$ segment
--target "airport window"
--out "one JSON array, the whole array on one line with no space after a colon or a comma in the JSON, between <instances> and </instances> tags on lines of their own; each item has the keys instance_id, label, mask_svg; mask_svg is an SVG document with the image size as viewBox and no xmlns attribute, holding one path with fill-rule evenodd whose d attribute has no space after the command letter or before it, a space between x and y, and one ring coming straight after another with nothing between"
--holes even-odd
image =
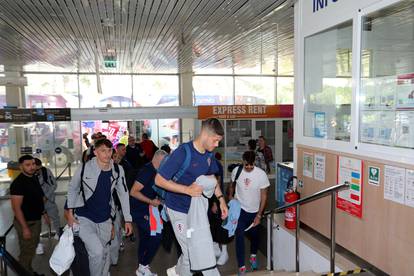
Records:
<instances>
[{"instance_id":1,"label":"airport window","mask_svg":"<svg viewBox=\"0 0 414 276\"><path fill-rule=\"evenodd\" d=\"M78 83L76 75L50 74L24 74L27 79L27 86L25 87L26 97L26 108L78 108L79 106Z\"/></svg>"},{"instance_id":2,"label":"airport window","mask_svg":"<svg viewBox=\"0 0 414 276\"><path fill-rule=\"evenodd\" d=\"M4 86L0 86L0 108L1 108L7 105L6 100L6 87Z\"/></svg>"},{"instance_id":3,"label":"airport window","mask_svg":"<svg viewBox=\"0 0 414 276\"><path fill-rule=\"evenodd\" d=\"M413 12L414 2L406 0L365 16L362 21L361 89L360 94L360 142L407 148L414 148L414 45L413 36L414 16Z\"/></svg>"},{"instance_id":4,"label":"airport window","mask_svg":"<svg viewBox=\"0 0 414 276\"><path fill-rule=\"evenodd\" d=\"M193 102L195 106L202 105L230 105L234 104L233 85L233 76L194 76L193 79L194 99Z\"/></svg>"},{"instance_id":5,"label":"airport window","mask_svg":"<svg viewBox=\"0 0 414 276\"><path fill-rule=\"evenodd\" d=\"M294 102L294 78L292 77L278 77L277 80L277 104L293 104Z\"/></svg>"},{"instance_id":6,"label":"airport window","mask_svg":"<svg viewBox=\"0 0 414 276\"><path fill-rule=\"evenodd\" d=\"M275 104L275 77L235 77L235 104L239 104L243 105L248 104Z\"/></svg>"},{"instance_id":7,"label":"airport window","mask_svg":"<svg viewBox=\"0 0 414 276\"><path fill-rule=\"evenodd\" d=\"M131 101L132 94L131 75L91 75L81 74L79 77L79 82L81 101L81 107L89 108L96 107L132 107L132 99ZM98 83L98 78L99 80L99 86Z\"/></svg>"},{"instance_id":8,"label":"airport window","mask_svg":"<svg viewBox=\"0 0 414 276\"><path fill-rule=\"evenodd\" d=\"M317 34L305 38L305 89L304 93L305 101L304 124L304 135L310 137L315 137L325 139L350 141L351 115L352 89L352 81L351 77L352 67L352 22L347 22Z\"/></svg>"},{"instance_id":9,"label":"airport window","mask_svg":"<svg viewBox=\"0 0 414 276\"><path fill-rule=\"evenodd\" d=\"M174 75L133 75L133 92L134 106L179 106L179 80L178 76Z\"/></svg>"}]
</instances>

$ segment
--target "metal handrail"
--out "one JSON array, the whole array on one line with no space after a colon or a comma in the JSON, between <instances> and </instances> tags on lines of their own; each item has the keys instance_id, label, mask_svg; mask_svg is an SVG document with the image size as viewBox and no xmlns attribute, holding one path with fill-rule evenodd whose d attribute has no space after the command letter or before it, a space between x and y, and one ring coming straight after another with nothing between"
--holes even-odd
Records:
<instances>
[{"instance_id":1,"label":"metal handrail","mask_svg":"<svg viewBox=\"0 0 414 276\"><path fill-rule=\"evenodd\" d=\"M336 185L320 191L309 196L298 200L292 203L284 205L284 206L276 208L275 209L266 211L263 216L265 216L269 215L273 213L280 213L286 210L287 208L294 207L297 205L302 205L316 200L327 196L331 194L331 192L335 191L335 192L340 190L349 188L349 184L345 182L345 184Z\"/></svg>"},{"instance_id":2,"label":"metal handrail","mask_svg":"<svg viewBox=\"0 0 414 276\"><path fill-rule=\"evenodd\" d=\"M330 195L331 197L331 226L330 233L331 237L330 254L330 272L335 274L335 249L336 245L335 236L336 228L335 230L336 218L336 193L341 190L345 189L349 189L350 185L347 181L344 184L336 185L320 191L309 196L296 201L274 209L264 212L263 217L267 217L269 226L273 227L273 214L282 212L289 208L294 207L296 208L296 220L295 239L296 255L295 253L296 261L296 272L299 272L299 243L300 221L300 211L299 207L304 204L323 198ZM268 256L271 258L270 263L268 261L268 269L273 270L272 255L273 250L270 247L270 252L268 252ZM272 235L267 234L271 244L272 242ZM268 232L272 232L272 230Z\"/></svg>"}]
</instances>

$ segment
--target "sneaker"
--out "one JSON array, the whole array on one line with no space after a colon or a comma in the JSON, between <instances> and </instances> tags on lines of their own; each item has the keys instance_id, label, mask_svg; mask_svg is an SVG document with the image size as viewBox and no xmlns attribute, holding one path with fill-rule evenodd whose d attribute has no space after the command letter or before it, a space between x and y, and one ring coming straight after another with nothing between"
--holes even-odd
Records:
<instances>
[{"instance_id":1,"label":"sneaker","mask_svg":"<svg viewBox=\"0 0 414 276\"><path fill-rule=\"evenodd\" d=\"M36 248L36 254L39 255L43 255L44 253L44 247L42 243L38 243L38 244Z\"/></svg>"},{"instance_id":2,"label":"sneaker","mask_svg":"<svg viewBox=\"0 0 414 276\"><path fill-rule=\"evenodd\" d=\"M246 275L247 271L246 272L246 267L244 266L242 267L240 267L238 271L238 275L237 273L238 276L245 275Z\"/></svg>"},{"instance_id":3,"label":"sneaker","mask_svg":"<svg viewBox=\"0 0 414 276\"><path fill-rule=\"evenodd\" d=\"M124 251L125 247L124 243L122 241L120 244L119 251L122 252Z\"/></svg>"},{"instance_id":4,"label":"sneaker","mask_svg":"<svg viewBox=\"0 0 414 276\"><path fill-rule=\"evenodd\" d=\"M257 255L251 255L249 259L249 260L251 267L252 272L253 270L257 270L258 268L258 262L256 256Z\"/></svg>"},{"instance_id":5,"label":"sneaker","mask_svg":"<svg viewBox=\"0 0 414 276\"><path fill-rule=\"evenodd\" d=\"M157 276L157 274L156 273L152 273L149 266L144 266L140 264L137 270L136 271L136 275L139 276Z\"/></svg>"},{"instance_id":6,"label":"sneaker","mask_svg":"<svg viewBox=\"0 0 414 276\"><path fill-rule=\"evenodd\" d=\"M220 266L225 264L228 261L229 257L227 250L223 250L220 255L217 261L217 265L221 265Z\"/></svg>"},{"instance_id":7,"label":"sneaker","mask_svg":"<svg viewBox=\"0 0 414 276\"><path fill-rule=\"evenodd\" d=\"M218 258L220 257L222 252L221 251L220 247L218 243L214 242L213 244L214 254L215 252L215 257Z\"/></svg>"},{"instance_id":8,"label":"sneaker","mask_svg":"<svg viewBox=\"0 0 414 276\"><path fill-rule=\"evenodd\" d=\"M168 269L167 269L166 273L167 271L167 276L179 276L176 271L176 266L172 267Z\"/></svg>"}]
</instances>

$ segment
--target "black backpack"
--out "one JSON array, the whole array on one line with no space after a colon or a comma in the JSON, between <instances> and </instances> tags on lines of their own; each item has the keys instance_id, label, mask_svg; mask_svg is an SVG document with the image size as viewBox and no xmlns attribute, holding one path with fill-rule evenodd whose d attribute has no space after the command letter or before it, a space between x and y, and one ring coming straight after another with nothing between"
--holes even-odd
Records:
<instances>
[{"instance_id":1,"label":"black backpack","mask_svg":"<svg viewBox=\"0 0 414 276\"><path fill-rule=\"evenodd\" d=\"M42 165L41 169L42 177L43 177L43 181L47 184L51 186L53 184L52 181L48 181L51 179L48 177L48 173L46 167L43 167Z\"/></svg>"}]
</instances>

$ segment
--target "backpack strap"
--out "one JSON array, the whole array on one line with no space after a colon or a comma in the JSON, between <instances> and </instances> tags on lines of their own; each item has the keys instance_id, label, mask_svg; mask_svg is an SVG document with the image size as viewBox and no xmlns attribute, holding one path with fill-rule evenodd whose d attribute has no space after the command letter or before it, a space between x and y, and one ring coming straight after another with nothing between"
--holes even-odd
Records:
<instances>
[{"instance_id":1,"label":"backpack strap","mask_svg":"<svg viewBox=\"0 0 414 276\"><path fill-rule=\"evenodd\" d=\"M119 184L118 183L118 181L120 177L120 173L119 164L115 163L113 163L115 172L116 172L117 176L116 179L114 176L113 178L115 179L115 185ZM128 192L128 190L127 186L125 182L125 178L123 178L125 177L121 178L123 189L124 187L125 192ZM113 174L111 175L113 176Z\"/></svg>"},{"instance_id":2,"label":"backpack strap","mask_svg":"<svg viewBox=\"0 0 414 276\"><path fill-rule=\"evenodd\" d=\"M41 171L43 179L44 182L49 185L52 185L52 183L49 183L48 179L49 181L48 173L46 168L42 166L41 169Z\"/></svg>"},{"instance_id":3,"label":"backpack strap","mask_svg":"<svg viewBox=\"0 0 414 276\"><path fill-rule=\"evenodd\" d=\"M83 178L85 169L86 162L82 162L82 167L80 177L81 178L80 181L81 182L80 185L80 192L82 195L83 200L84 202L84 206L86 206L86 201L87 203L84 190L84 182Z\"/></svg>"},{"instance_id":4,"label":"backpack strap","mask_svg":"<svg viewBox=\"0 0 414 276\"><path fill-rule=\"evenodd\" d=\"M177 182L180 177L183 176L183 175L190 165L191 161L191 151L190 147L188 143L184 143L183 146L185 150L185 159L180 168L178 172L173 176L172 180L175 182Z\"/></svg>"},{"instance_id":5,"label":"backpack strap","mask_svg":"<svg viewBox=\"0 0 414 276\"><path fill-rule=\"evenodd\" d=\"M237 171L235 177L234 182L236 182L240 176L243 169L243 165L239 165L237 168Z\"/></svg>"}]
</instances>

